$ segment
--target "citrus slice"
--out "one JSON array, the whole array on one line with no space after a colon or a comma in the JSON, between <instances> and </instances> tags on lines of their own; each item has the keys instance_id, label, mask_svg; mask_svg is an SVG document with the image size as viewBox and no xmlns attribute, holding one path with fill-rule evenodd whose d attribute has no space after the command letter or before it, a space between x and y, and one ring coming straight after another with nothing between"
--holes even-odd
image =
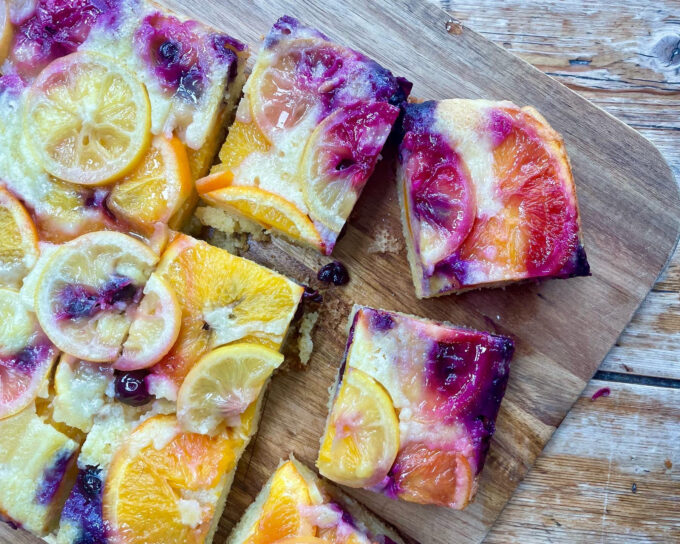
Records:
<instances>
[{"instance_id":1,"label":"citrus slice","mask_svg":"<svg viewBox=\"0 0 680 544\"><path fill-rule=\"evenodd\" d=\"M220 151L219 156L221 163L214 169L217 170L231 172L240 165L243 160L249 155L254 152L265 152L270 149L270 145L266 138L259 128L257 124L253 122L246 123L237 120L231 125L226 139Z\"/></svg>"},{"instance_id":2,"label":"citrus slice","mask_svg":"<svg viewBox=\"0 0 680 544\"><path fill-rule=\"evenodd\" d=\"M134 168L148 148L150 139L150 105L146 89L131 73L106 56L88 52L77 52L55 60L41 72L28 92L24 114L24 129L29 142L46 171L58 178L83 185L98 185L123 177Z\"/></svg>"},{"instance_id":3,"label":"citrus slice","mask_svg":"<svg viewBox=\"0 0 680 544\"><path fill-rule=\"evenodd\" d=\"M315 528L300 512L300 507L311 506L311 499L306 481L291 461L287 461L278 468L271 481L268 496L262 506L260 515L253 525L249 534L244 540L244 544L270 544L288 537L315 537Z\"/></svg>"},{"instance_id":4,"label":"citrus slice","mask_svg":"<svg viewBox=\"0 0 680 544\"><path fill-rule=\"evenodd\" d=\"M236 257L223 250L179 233L165 251L156 272L167 280L176 293L182 308L182 324L178 340L166 357L153 367L151 379L159 378L176 390L193 365L208 351L219 346L235 342L255 343L277 350L280 346L303 293L303 288L282 276L243 258Z\"/></svg>"},{"instance_id":5,"label":"citrus slice","mask_svg":"<svg viewBox=\"0 0 680 544\"><path fill-rule=\"evenodd\" d=\"M290 130L300 124L320 103L320 96L325 87L336 83L333 77L335 73L342 65L347 53L341 46L316 38L301 38L289 42L278 47L271 62L263 61L263 64L256 64L248 82L251 113L261 131L270 141L280 133Z\"/></svg>"},{"instance_id":6,"label":"citrus slice","mask_svg":"<svg viewBox=\"0 0 680 544\"><path fill-rule=\"evenodd\" d=\"M37 283L35 307L39 322L47 335L59 349L81 359L97 362L111 362L116 360L120 354L122 344L128 333L132 316L129 310L135 308L142 294L142 289L158 259L157 255L145 244L125 234L106 231L101 231L83 235L61 246L51 257Z\"/></svg>"},{"instance_id":7,"label":"citrus slice","mask_svg":"<svg viewBox=\"0 0 680 544\"><path fill-rule=\"evenodd\" d=\"M115 454L104 485L103 504L103 517L112 541L117 544L202 544L209 532L227 474L234 469L244 443L240 440L233 440L225 433L212 437L191 433L182 432L175 417L170 415L156 415L137 427Z\"/></svg>"},{"instance_id":8,"label":"citrus slice","mask_svg":"<svg viewBox=\"0 0 680 544\"><path fill-rule=\"evenodd\" d=\"M370 487L382 481L387 475L395 460L399 447L399 422L389 394L374 378L351 366L345 373L336 399L331 409L317 462L317 466L322 474L332 480L350 487Z\"/></svg>"},{"instance_id":9,"label":"citrus slice","mask_svg":"<svg viewBox=\"0 0 680 544\"><path fill-rule=\"evenodd\" d=\"M139 305L133 312L127 338L122 346L122 353L113 366L117 369L127 371L150 367L163 358L173 346L179 334L181 322L181 308L174 292L168 283L157 274L152 274L144 287L143 296Z\"/></svg>"},{"instance_id":10,"label":"citrus slice","mask_svg":"<svg viewBox=\"0 0 680 544\"><path fill-rule=\"evenodd\" d=\"M199 195L202 195L231 185L233 181L234 177L231 171L225 170L219 170L195 181L195 185Z\"/></svg>"},{"instance_id":11,"label":"citrus slice","mask_svg":"<svg viewBox=\"0 0 680 544\"><path fill-rule=\"evenodd\" d=\"M10 9L8 0L0 0L0 63L2 63L8 55L11 44L13 33L12 24L10 18Z\"/></svg>"},{"instance_id":12,"label":"citrus slice","mask_svg":"<svg viewBox=\"0 0 680 544\"><path fill-rule=\"evenodd\" d=\"M384 102L355 104L337 109L317 126L307 143L301 161L298 176L311 217L335 232L340 232L367 180L373 171L381 150L399 113L399 108Z\"/></svg>"},{"instance_id":13,"label":"citrus slice","mask_svg":"<svg viewBox=\"0 0 680 544\"><path fill-rule=\"evenodd\" d=\"M21 203L4 188L0 187L0 231L2 235L0 239L0 285L17 286L35 264L39 255L38 236L32 220L28 213Z\"/></svg>"},{"instance_id":14,"label":"citrus slice","mask_svg":"<svg viewBox=\"0 0 680 544\"><path fill-rule=\"evenodd\" d=\"M230 186L201 195L203 199L213 206L233 212L257 222L267 229L273 229L283 233L290 237L307 243L315 247L320 247L322 243L320 236L310 219L293 204L280 196L257 187L241 186Z\"/></svg>"},{"instance_id":15,"label":"citrus slice","mask_svg":"<svg viewBox=\"0 0 680 544\"><path fill-rule=\"evenodd\" d=\"M427 504L434 504L455 509L462 509L469 503L472 492L474 479L470 465L467 459L460 452L441 450L434 450L424 444L412 443L404 447L399 453L395 464L400 468L395 473L395 483L399 491L399 498L412 502Z\"/></svg>"},{"instance_id":16,"label":"citrus slice","mask_svg":"<svg viewBox=\"0 0 680 544\"><path fill-rule=\"evenodd\" d=\"M29 405L36 398L42 387L46 385L46 381L58 352L41 331L34 314L26 309L18 292L8 289L0 288L0 419L13 415Z\"/></svg>"},{"instance_id":17,"label":"citrus slice","mask_svg":"<svg viewBox=\"0 0 680 544\"><path fill-rule=\"evenodd\" d=\"M403 148L409 153L404 168L404 180L408 179L408 187L404 187L404 201L409 221L411 213L417 220L409 222L420 253L420 258L430 274L435 265L458 249L472 230L476 216L476 199L473 185L466 167L458 155L440 135L418 132L409 132L404 138Z\"/></svg>"},{"instance_id":18,"label":"citrus slice","mask_svg":"<svg viewBox=\"0 0 680 544\"><path fill-rule=\"evenodd\" d=\"M151 146L134 170L124 178L114 185L107 200L108 205L114 213L137 225L150 226L157 222L167 223L192 192L191 174L185 147L177 137L154 136Z\"/></svg>"},{"instance_id":19,"label":"citrus slice","mask_svg":"<svg viewBox=\"0 0 680 544\"><path fill-rule=\"evenodd\" d=\"M299 537L286 537L277 541L273 544L327 544L329 540L325 540L314 536L301 536ZM333 539L332 542L336 542Z\"/></svg>"},{"instance_id":20,"label":"citrus slice","mask_svg":"<svg viewBox=\"0 0 680 544\"><path fill-rule=\"evenodd\" d=\"M240 417L257 398L274 370L283 362L283 355L271 349L253 344L238 343L218 348L203 356L187 375L179 390L177 402L177 415L183 430L205 434L214 434L225 422L229 427L240 424Z\"/></svg>"}]
</instances>

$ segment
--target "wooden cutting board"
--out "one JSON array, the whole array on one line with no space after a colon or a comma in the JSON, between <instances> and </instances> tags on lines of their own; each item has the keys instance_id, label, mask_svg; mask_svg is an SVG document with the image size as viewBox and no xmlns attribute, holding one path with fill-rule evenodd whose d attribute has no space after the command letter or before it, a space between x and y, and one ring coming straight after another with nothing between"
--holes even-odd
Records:
<instances>
[{"instance_id":1,"label":"wooden cutting board","mask_svg":"<svg viewBox=\"0 0 680 544\"><path fill-rule=\"evenodd\" d=\"M586 248L593 272L593 277L524 285L423 301L415 299L405 254L393 175L394 150L389 150L361 198L333 257L346 264L353 280L346 286L327 290L320 320L314 334L315 350L307 370L277 375L271 384L260 431L242 461L215 543L221 543L281 459L291 453L313 466L327 411L328 388L333 382L346 343L345 322L353 302L412 313L513 336L517 345L510 381L476 501L463 512L392 501L372 493L347 490L413 540L426 544L479 543L653 284L675 245L680 221L680 205L674 177L656 149L638 133L542 73L449 18L444 12L425 2L409 1L338 2L267 0L167 0L171 8L203 20L245 42L256 52L262 36L281 14L293 15L367 54L414 83L413 96L424 99L450 97L508 99L520 105L533 104L564 137L571 159L580 202ZM246 256L316 287L316 269L329 260L276 239L270 244L254 245ZM0 541L11 543L35 540L2 527Z\"/></svg>"}]
</instances>

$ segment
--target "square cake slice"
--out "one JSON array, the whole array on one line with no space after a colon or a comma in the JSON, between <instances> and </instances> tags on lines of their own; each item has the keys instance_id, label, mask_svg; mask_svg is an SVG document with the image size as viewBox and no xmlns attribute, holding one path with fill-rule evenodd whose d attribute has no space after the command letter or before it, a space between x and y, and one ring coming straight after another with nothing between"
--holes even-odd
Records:
<instances>
[{"instance_id":1,"label":"square cake slice","mask_svg":"<svg viewBox=\"0 0 680 544\"><path fill-rule=\"evenodd\" d=\"M350 322L349 340L337 383L331 395L330 410L317 463L321 474L338 483L351 487L371 489L407 501L462 509L474 498L509 375L509 365L514 349L513 342L509 338L457 327L395 312L355 306Z\"/></svg>"},{"instance_id":2,"label":"square cake slice","mask_svg":"<svg viewBox=\"0 0 680 544\"><path fill-rule=\"evenodd\" d=\"M361 53L331 41L328 37L290 17L283 17L276 22L266 38L244 89L244 95L237 110L235 121L220 152L221 163L213 168L212 174L197 183L198 191L207 203L239 218L246 218L287 237L295 242L311 246L326 254L330 254L341 230L380 156L381 151L411 87L404 79L395 77L387 70ZM219 220L212 215L211 226L225 230Z\"/></svg>"},{"instance_id":3,"label":"square cake slice","mask_svg":"<svg viewBox=\"0 0 680 544\"><path fill-rule=\"evenodd\" d=\"M400 146L398 177L404 232L417 297L424 298L482 287L492 287L522 280L556 277L561 278L589 275L589 268L582 242L578 206L572 173L562 138L533 107L520 108L510 102L452 99L407 105L403 126L403 140Z\"/></svg>"},{"instance_id":4,"label":"square cake slice","mask_svg":"<svg viewBox=\"0 0 680 544\"><path fill-rule=\"evenodd\" d=\"M250 506L230 535L227 544L269 544L276 543L321 544L325 543L338 544L404 544L397 533L355 501L321 479L306 466L292 458L281 463Z\"/></svg>"},{"instance_id":5,"label":"square cake slice","mask_svg":"<svg viewBox=\"0 0 680 544\"><path fill-rule=\"evenodd\" d=\"M159 225L179 229L188 220L198 200L193 181L207 173L223 140L226 123L233 112L243 84L247 48L238 41L203 24L177 16L145 0L38 0L26 3L12 2L0 33L0 184L17 196L31 212L42 240L59 243L93 230L110 229L150 236Z\"/></svg>"}]
</instances>

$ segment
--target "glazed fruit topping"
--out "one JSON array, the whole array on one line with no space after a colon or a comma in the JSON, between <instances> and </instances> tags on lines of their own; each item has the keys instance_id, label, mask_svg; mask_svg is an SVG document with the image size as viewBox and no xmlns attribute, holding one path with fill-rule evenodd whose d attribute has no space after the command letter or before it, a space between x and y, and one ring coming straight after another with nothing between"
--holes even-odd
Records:
<instances>
[{"instance_id":1,"label":"glazed fruit topping","mask_svg":"<svg viewBox=\"0 0 680 544\"><path fill-rule=\"evenodd\" d=\"M325 283L332 283L338 286L343 285L349 282L349 274L345 266L340 261L334 261L325 265L318 271L317 276L318 280Z\"/></svg>"},{"instance_id":2,"label":"glazed fruit topping","mask_svg":"<svg viewBox=\"0 0 680 544\"><path fill-rule=\"evenodd\" d=\"M57 319L70 319L86 317L91 317L100 311L111 310L124 310L129 303L138 300L142 292L140 288L135 286L130 278L120 275L114 274L102 287L99 291L83 285L67 284L59 294L61 307L57 313Z\"/></svg>"},{"instance_id":3,"label":"glazed fruit topping","mask_svg":"<svg viewBox=\"0 0 680 544\"><path fill-rule=\"evenodd\" d=\"M118 10L119 3L113 0L39 0L30 16L23 15L23 20L18 26L10 57L11 61L22 74L36 75L43 67L53 60L73 52L86 40L92 27L103 17L113 20Z\"/></svg>"},{"instance_id":4,"label":"glazed fruit topping","mask_svg":"<svg viewBox=\"0 0 680 544\"><path fill-rule=\"evenodd\" d=\"M132 406L141 406L151 401L153 397L149 392L146 380L149 371L142 369L138 370L125 372L116 371L115 376L115 399L123 403Z\"/></svg>"},{"instance_id":5,"label":"glazed fruit topping","mask_svg":"<svg viewBox=\"0 0 680 544\"><path fill-rule=\"evenodd\" d=\"M475 221L475 195L466 170L459 157L441 135L424 132L410 132L404 137L402 152L410 153L405 168L411 184L410 193L407 197L413 207L411 211L419 221L412 222L413 233L419 244L422 259L429 272L439 262L456 251L471 231Z\"/></svg>"}]
</instances>

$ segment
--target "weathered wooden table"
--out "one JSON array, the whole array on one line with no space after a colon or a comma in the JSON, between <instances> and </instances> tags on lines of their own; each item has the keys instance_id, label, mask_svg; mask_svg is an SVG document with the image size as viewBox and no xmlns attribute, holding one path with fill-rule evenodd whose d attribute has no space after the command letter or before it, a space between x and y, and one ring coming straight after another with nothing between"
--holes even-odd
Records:
<instances>
[{"instance_id":1,"label":"weathered wooden table","mask_svg":"<svg viewBox=\"0 0 680 544\"><path fill-rule=\"evenodd\" d=\"M680 542L680 251L676 251L669 266L560 428L487 537L487 543ZM641 132L660 149L680 181L680 2L676 0L646 0L635 2L608 0L487 0L470 2L452 0L439 2L455 19L530 62ZM591 394L603 387L611 388L610 396L591 401Z\"/></svg>"}]
</instances>

